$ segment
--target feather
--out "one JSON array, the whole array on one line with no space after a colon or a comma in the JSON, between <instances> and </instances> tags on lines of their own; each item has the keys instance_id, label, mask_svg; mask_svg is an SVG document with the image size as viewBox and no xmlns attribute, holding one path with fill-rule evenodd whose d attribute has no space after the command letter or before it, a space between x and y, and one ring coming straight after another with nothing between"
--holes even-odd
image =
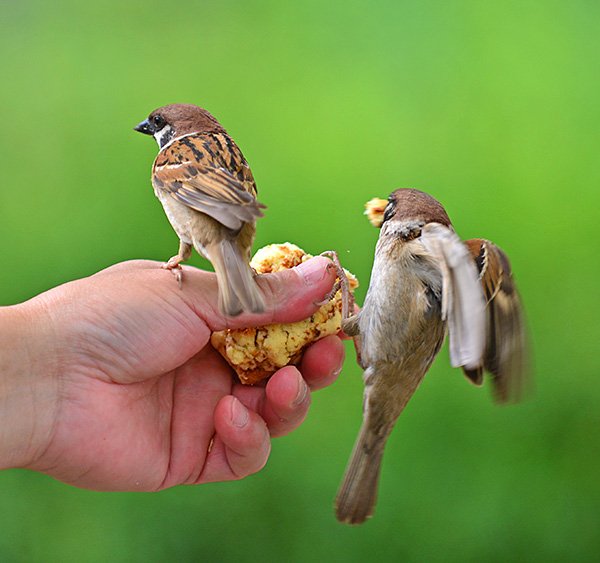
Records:
<instances>
[{"instance_id":1,"label":"feather","mask_svg":"<svg viewBox=\"0 0 600 563\"><path fill-rule=\"evenodd\" d=\"M256 282L254 274L247 261L243 255L235 240L224 238L217 244L213 245L205 251L215 270L219 284L219 308L228 316L233 317L244 311L260 313L265 310L264 298Z\"/></svg>"},{"instance_id":2,"label":"feather","mask_svg":"<svg viewBox=\"0 0 600 563\"><path fill-rule=\"evenodd\" d=\"M500 403L519 399L527 383L529 370L528 357L528 349L523 309L519 293L513 278L509 259L502 249L490 241L482 239L472 239L464 241L479 271L479 276L486 300L486 346L481 366L477 369L472 371L465 369L465 373L470 379L481 381L484 371L488 371L492 376L495 397Z\"/></svg>"},{"instance_id":3,"label":"feather","mask_svg":"<svg viewBox=\"0 0 600 563\"><path fill-rule=\"evenodd\" d=\"M153 168L153 184L156 190L162 190L170 196L194 210L210 216L232 231L238 231L245 224L263 216L262 210L266 207L256 200L256 186L251 172L240 150L227 135L221 133L199 134L182 136L165 147L156 158Z\"/></svg>"},{"instance_id":4,"label":"feather","mask_svg":"<svg viewBox=\"0 0 600 563\"><path fill-rule=\"evenodd\" d=\"M484 295L478 277L478 273L470 253L457 235L449 228L437 223L429 223L423 228L421 238L426 248L436 259L439 263L442 274L442 317L447 320L449 337L450 362L453 367L464 367L468 369L476 369L481 363L485 345L486 324L485 303Z\"/></svg>"}]
</instances>

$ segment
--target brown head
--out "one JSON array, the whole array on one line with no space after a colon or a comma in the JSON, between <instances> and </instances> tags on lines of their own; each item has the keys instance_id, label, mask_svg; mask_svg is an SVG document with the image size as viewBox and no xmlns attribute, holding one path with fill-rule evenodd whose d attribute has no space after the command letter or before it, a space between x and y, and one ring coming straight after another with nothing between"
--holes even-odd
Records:
<instances>
[{"instance_id":1,"label":"brown head","mask_svg":"<svg viewBox=\"0 0 600 563\"><path fill-rule=\"evenodd\" d=\"M172 104L154 110L147 119L138 124L134 129L139 132L154 136L161 149L174 138L193 133L226 133L225 129L218 122L209 112L197 106L189 104Z\"/></svg>"},{"instance_id":2,"label":"brown head","mask_svg":"<svg viewBox=\"0 0 600 563\"><path fill-rule=\"evenodd\" d=\"M408 240L420 235L422 227L429 223L439 223L452 229L452 224L443 206L433 197L419 190L408 188L396 189L390 194L383 218L382 228L388 223L393 222L401 237Z\"/></svg>"}]
</instances>

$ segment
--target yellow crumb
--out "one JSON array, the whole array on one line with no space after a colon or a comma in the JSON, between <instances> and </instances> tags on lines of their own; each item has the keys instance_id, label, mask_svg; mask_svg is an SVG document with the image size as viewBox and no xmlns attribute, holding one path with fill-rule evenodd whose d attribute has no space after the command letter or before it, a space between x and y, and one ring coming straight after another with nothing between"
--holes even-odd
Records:
<instances>
[{"instance_id":1,"label":"yellow crumb","mask_svg":"<svg viewBox=\"0 0 600 563\"><path fill-rule=\"evenodd\" d=\"M377 228L380 228L383 222L383 218L385 209L389 201L383 199L377 198L373 198L365 204L365 210L364 214L366 215L373 226Z\"/></svg>"}]
</instances>

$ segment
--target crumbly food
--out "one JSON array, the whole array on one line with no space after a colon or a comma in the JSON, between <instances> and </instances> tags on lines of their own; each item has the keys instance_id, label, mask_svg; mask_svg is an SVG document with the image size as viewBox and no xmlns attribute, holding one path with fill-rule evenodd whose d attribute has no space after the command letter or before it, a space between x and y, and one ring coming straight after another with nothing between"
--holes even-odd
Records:
<instances>
[{"instance_id":1,"label":"crumbly food","mask_svg":"<svg viewBox=\"0 0 600 563\"><path fill-rule=\"evenodd\" d=\"M323 305L309 318L295 323L269 325L239 329L229 329L213 333L210 341L234 370L243 384L253 384L272 375L275 371L289 364L297 365L301 360L304 350L310 343L331 334L337 334L341 329L341 293L339 290L334 298ZM250 264L259 274L273 273L299 265L311 256L295 245L288 243L269 245L257 251ZM354 276L346 271L351 291L358 287L358 281Z\"/></svg>"},{"instance_id":2,"label":"crumbly food","mask_svg":"<svg viewBox=\"0 0 600 563\"><path fill-rule=\"evenodd\" d=\"M368 218L372 225L377 228L380 228L383 222L383 218L384 214L388 201L383 199L377 198L373 198L365 204L365 214Z\"/></svg>"}]
</instances>

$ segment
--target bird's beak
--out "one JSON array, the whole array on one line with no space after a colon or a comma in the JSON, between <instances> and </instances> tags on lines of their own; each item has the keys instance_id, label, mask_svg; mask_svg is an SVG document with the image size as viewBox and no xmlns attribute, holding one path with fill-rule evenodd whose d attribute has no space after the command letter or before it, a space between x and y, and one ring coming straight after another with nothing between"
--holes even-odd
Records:
<instances>
[{"instance_id":1,"label":"bird's beak","mask_svg":"<svg viewBox=\"0 0 600 563\"><path fill-rule=\"evenodd\" d=\"M147 118L134 127L134 130L144 134L150 135L154 135L152 130L149 122Z\"/></svg>"}]
</instances>

